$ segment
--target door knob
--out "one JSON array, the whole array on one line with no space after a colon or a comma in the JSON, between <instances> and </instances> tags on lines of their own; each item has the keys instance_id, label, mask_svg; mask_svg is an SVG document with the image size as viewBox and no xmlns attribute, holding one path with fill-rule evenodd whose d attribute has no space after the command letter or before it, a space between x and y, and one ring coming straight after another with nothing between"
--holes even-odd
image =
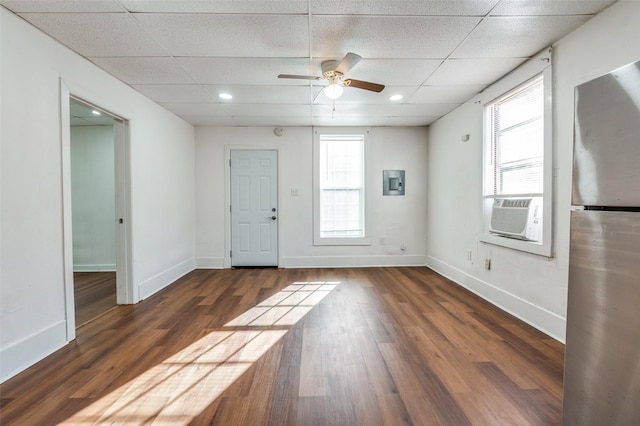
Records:
<instances>
[{"instance_id":1,"label":"door knob","mask_svg":"<svg viewBox=\"0 0 640 426\"><path fill-rule=\"evenodd\" d=\"M275 212L276 210L275 206L273 209L272 207L272 212Z\"/></svg>"},{"instance_id":2,"label":"door knob","mask_svg":"<svg viewBox=\"0 0 640 426\"><path fill-rule=\"evenodd\" d=\"M275 221L277 218L275 215L270 218Z\"/></svg>"}]
</instances>

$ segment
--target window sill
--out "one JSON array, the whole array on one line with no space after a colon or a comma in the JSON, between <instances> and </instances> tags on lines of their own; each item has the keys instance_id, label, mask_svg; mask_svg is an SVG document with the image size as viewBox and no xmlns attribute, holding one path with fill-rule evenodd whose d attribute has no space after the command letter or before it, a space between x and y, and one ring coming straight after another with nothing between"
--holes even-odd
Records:
<instances>
[{"instance_id":1,"label":"window sill","mask_svg":"<svg viewBox=\"0 0 640 426\"><path fill-rule=\"evenodd\" d=\"M367 237L345 238L326 238L314 237L314 246L371 246L371 238Z\"/></svg>"},{"instance_id":2,"label":"window sill","mask_svg":"<svg viewBox=\"0 0 640 426\"><path fill-rule=\"evenodd\" d=\"M536 255L543 256L548 258L552 258L551 249L551 245L537 242L522 240L491 234L484 234L479 237L480 241L485 243L504 247Z\"/></svg>"}]
</instances>

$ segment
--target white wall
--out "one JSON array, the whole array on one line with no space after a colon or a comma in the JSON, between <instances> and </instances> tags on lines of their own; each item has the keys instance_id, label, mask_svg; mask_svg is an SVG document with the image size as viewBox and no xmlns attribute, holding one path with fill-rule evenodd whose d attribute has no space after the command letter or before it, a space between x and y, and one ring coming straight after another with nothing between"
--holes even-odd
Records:
<instances>
[{"instance_id":1,"label":"white wall","mask_svg":"<svg viewBox=\"0 0 640 426\"><path fill-rule=\"evenodd\" d=\"M105 126L75 126L71 128L71 176L72 198L73 256L74 271L116 271L115 177L114 156L114 126Z\"/></svg>"},{"instance_id":2,"label":"white wall","mask_svg":"<svg viewBox=\"0 0 640 426\"><path fill-rule=\"evenodd\" d=\"M429 189L427 226L428 240L428 262L431 267L558 339L564 342L567 297L569 233L573 130L573 91L575 86L619 67L640 59L640 2L623 0L615 4L557 43L553 55L554 77L554 214L553 218L555 257L550 259L479 242L482 186L482 107L473 99L435 123L429 128ZM487 256L492 259L491 271L484 270L484 260ZM472 135L469 142L461 142L460 136L466 133ZM473 262L466 261L466 252L472 250Z\"/></svg>"},{"instance_id":3,"label":"white wall","mask_svg":"<svg viewBox=\"0 0 640 426\"><path fill-rule=\"evenodd\" d=\"M314 267L424 265L426 261L426 203L427 157L426 128L371 128L371 181L366 183L373 188L372 213L370 218L372 246L343 247L313 246L312 165L313 128L285 128L282 137L275 136L272 128L238 128L200 127L196 130L197 243L196 254L198 267L220 268L228 266L228 182L225 177L225 149L279 149L279 189L280 267ZM382 196L382 173L384 169L406 169L406 196ZM408 249L404 252L399 249L403 241ZM298 196L291 195L291 189L297 189ZM380 237L385 237L385 245L380 245Z\"/></svg>"},{"instance_id":4,"label":"white wall","mask_svg":"<svg viewBox=\"0 0 640 426\"><path fill-rule=\"evenodd\" d=\"M67 341L66 326L63 237L63 177L68 178L68 171L63 172L61 130L61 84L77 96L130 120L130 142L129 146L130 182L131 275L135 294L142 298L173 282L176 278L193 269L195 264L194 128L0 7L0 112L1 116L0 223L1 240L0 259L0 380L5 380L64 345Z\"/></svg>"}]
</instances>

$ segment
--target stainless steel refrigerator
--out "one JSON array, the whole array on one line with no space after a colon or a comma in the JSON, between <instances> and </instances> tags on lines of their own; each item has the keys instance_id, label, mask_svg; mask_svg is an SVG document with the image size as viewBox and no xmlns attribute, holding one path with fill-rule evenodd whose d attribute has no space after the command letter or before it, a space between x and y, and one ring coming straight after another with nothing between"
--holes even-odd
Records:
<instances>
[{"instance_id":1,"label":"stainless steel refrigerator","mask_svg":"<svg viewBox=\"0 0 640 426\"><path fill-rule=\"evenodd\" d=\"M563 425L640 425L640 61L578 86L575 91L574 159L567 323L564 382Z\"/></svg>"}]
</instances>

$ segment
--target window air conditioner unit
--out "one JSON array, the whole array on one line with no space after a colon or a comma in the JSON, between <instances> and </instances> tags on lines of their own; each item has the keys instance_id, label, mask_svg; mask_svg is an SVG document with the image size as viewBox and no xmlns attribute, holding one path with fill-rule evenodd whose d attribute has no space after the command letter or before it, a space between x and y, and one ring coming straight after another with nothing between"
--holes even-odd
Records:
<instances>
[{"instance_id":1,"label":"window air conditioner unit","mask_svg":"<svg viewBox=\"0 0 640 426\"><path fill-rule=\"evenodd\" d=\"M499 198L494 200L493 205L491 219L490 233L507 237L531 241L539 241L542 218L541 200L537 198Z\"/></svg>"}]
</instances>

